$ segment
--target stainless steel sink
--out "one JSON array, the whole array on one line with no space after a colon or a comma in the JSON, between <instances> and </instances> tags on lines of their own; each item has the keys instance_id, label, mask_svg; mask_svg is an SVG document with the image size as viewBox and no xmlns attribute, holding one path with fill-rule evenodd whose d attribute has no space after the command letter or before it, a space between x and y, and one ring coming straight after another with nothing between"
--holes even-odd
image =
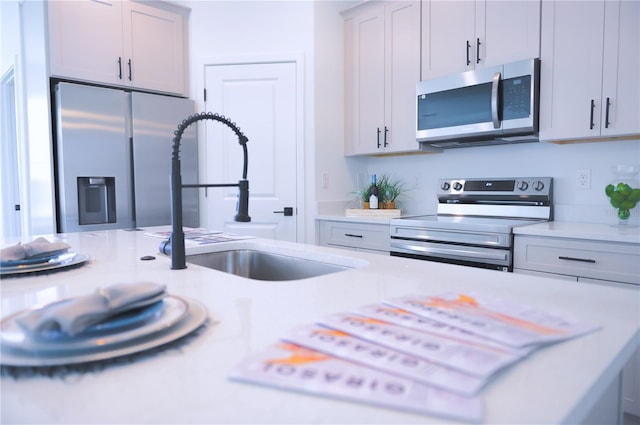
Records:
<instances>
[{"instance_id":1,"label":"stainless steel sink","mask_svg":"<svg viewBox=\"0 0 640 425\"><path fill-rule=\"evenodd\" d=\"M248 249L237 249L232 250L190 255L186 257L187 263L194 264L251 279L266 281L281 281L296 280L319 276L351 269L351 267L267 252Z\"/></svg>"}]
</instances>

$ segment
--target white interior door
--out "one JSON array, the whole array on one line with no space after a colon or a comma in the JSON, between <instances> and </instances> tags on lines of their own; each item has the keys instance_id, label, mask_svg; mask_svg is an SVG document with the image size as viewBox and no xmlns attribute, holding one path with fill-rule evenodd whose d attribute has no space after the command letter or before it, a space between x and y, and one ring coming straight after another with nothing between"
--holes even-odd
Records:
<instances>
[{"instance_id":1,"label":"white interior door","mask_svg":"<svg viewBox=\"0 0 640 425\"><path fill-rule=\"evenodd\" d=\"M206 111L223 115L235 123L248 138L249 214L252 220L249 224L232 221L235 214L238 188L208 188L206 196L206 225L209 229L273 239L295 241L297 237L296 124L296 62L291 62L218 65L205 66ZM205 126L205 145L201 147L206 153L206 184L235 183L242 177L243 153L237 137L226 125L215 121L207 120ZM287 208L292 208L292 216L283 213Z\"/></svg>"}]
</instances>

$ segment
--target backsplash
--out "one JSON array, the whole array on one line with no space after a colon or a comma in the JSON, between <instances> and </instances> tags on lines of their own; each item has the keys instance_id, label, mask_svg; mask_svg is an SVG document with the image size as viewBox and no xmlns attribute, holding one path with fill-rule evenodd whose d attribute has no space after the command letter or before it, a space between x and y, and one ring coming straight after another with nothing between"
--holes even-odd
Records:
<instances>
[{"instance_id":1,"label":"backsplash","mask_svg":"<svg viewBox=\"0 0 640 425\"><path fill-rule=\"evenodd\" d=\"M435 189L439 178L448 177L507 177L548 176L554 178L554 191L555 221L607 223L617 224L616 211L609 203L604 191L605 186L616 178L611 168L616 164L640 164L640 140L626 141L598 142L570 144L532 143L528 144L455 149L436 154L386 157L370 157L367 161L367 173L388 173L403 179L413 190L399 202L403 212L411 214L434 213L436 209ZM577 178L578 170L590 170L589 189L578 188ZM640 224L640 208L636 207L631 213L630 224ZM361 180L367 176L356 176L356 180Z\"/></svg>"}]
</instances>

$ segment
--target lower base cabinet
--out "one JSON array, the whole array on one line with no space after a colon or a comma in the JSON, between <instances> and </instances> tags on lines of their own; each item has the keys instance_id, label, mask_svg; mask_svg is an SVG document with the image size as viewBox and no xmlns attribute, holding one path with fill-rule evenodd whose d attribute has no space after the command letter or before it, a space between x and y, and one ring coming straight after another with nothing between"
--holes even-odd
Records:
<instances>
[{"instance_id":1,"label":"lower base cabinet","mask_svg":"<svg viewBox=\"0 0 640 425\"><path fill-rule=\"evenodd\" d=\"M635 289L640 303L640 246L636 244L620 243L577 239L516 235L514 239L514 273L519 273L550 277L577 282L621 287ZM622 375L622 411L640 417L640 349L638 349L624 368Z\"/></svg>"},{"instance_id":2,"label":"lower base cabinet","mask_svg":"<svg viewBox=\"0 0 640 425\"><path fill-rule=\"evenodd\" d=\"M388 222L380 223L365 223L354 221L317 220L317 241L319 245L340 248L377 253L387 255L390 253L390 241L389 226Z\"/></svg>"}]
</instances>

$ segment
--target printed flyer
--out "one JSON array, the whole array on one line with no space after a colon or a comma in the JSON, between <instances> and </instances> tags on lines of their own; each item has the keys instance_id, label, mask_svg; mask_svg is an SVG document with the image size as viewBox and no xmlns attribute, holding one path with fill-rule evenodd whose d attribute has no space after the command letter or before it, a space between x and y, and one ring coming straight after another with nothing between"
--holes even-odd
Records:
<instances>
[{"instance_id":1,"label":"printed flyer","mask_svg":"<svg viewBox=\"0 0 640 425\"><path fill-rule=\"evenodd\" d=\"M528 306L493 297L470 293L449 292L441 295L412 295L393 299L384 302L430 319L456 327L512 347L523 347L550 343L564 340L595 331L599 326L583 322L574 321L568 318Z\"/></svg>"},{"instance_id":2,"label":"printed flyer","mask_svg":"<svg viewBox=\"0 0 640 425\"><path fill-rule=\"evenodd\" d=\"M230 374L231 379L246 382L267 385L278 388L354 401L378 406L405 410L410 412L437 416L474 423L483 422L484 410L482 399L475 397L464 397L410 380L340 359L290 343L280 343L249 358L236 367Z\"/></svg>"},{"instance_id":3,"label":"printed flyer","mask_svg":"<svg viewBox=\"0 0 640 425\"><path fill-rule=\"evenodd\" d=\"M491 347L471 344L461 340L418 331L373 318L347 313L338 313L321 319L320 324L372 342L402 351L456 370L486 379L502 368L519 360L522 356L515 353L497 349Z\"/></svg>"},{"instance_id":4,"label":"printed flyer","mask_svg":"<svg viewBox=\"0 0 640 425\"><path fill-rule=\"evenodd\" d=\"M429 333L432 333L466 341L466 342L485 346L489 346L495 349L511 352L521 356L525 356L536 349L536 345L522 348L511 347L475 334L469 331L427 318L395 306L382 304L372 304L352 310L359 315L371 317L409 328Z\"/></svg>"},{"instance_id":5,"label":"printed flyer","mask_svg":"<svg viewBox=\"0 0 640 425\"><path fill-rule=\"evenodd\" d=\"M369 342L340 331L317 325L306 325L295 329L282 338L286 341L337 357L348 360L411 379L429 385L465 396L475 395L485 383L485 380L399 351Z\"/></svg>"},{"instance_id":6,"label":"printed flyer","mask_svg":"<svg viewBox=\"0 0 640 425\"><path fill-rule=\"evenodd\" d=\"M582 322L495 297L470 293L449 292L441 295L409 295L327 316L315 324L298 326L281 337L283 341L245 360L231 372L230 379L316 395L336 398L467 422L482 422L484 415L482 389L496 372L519 361L541 345L564 340L597 330L599 326Z\"/></svg>"}]
</instances>

